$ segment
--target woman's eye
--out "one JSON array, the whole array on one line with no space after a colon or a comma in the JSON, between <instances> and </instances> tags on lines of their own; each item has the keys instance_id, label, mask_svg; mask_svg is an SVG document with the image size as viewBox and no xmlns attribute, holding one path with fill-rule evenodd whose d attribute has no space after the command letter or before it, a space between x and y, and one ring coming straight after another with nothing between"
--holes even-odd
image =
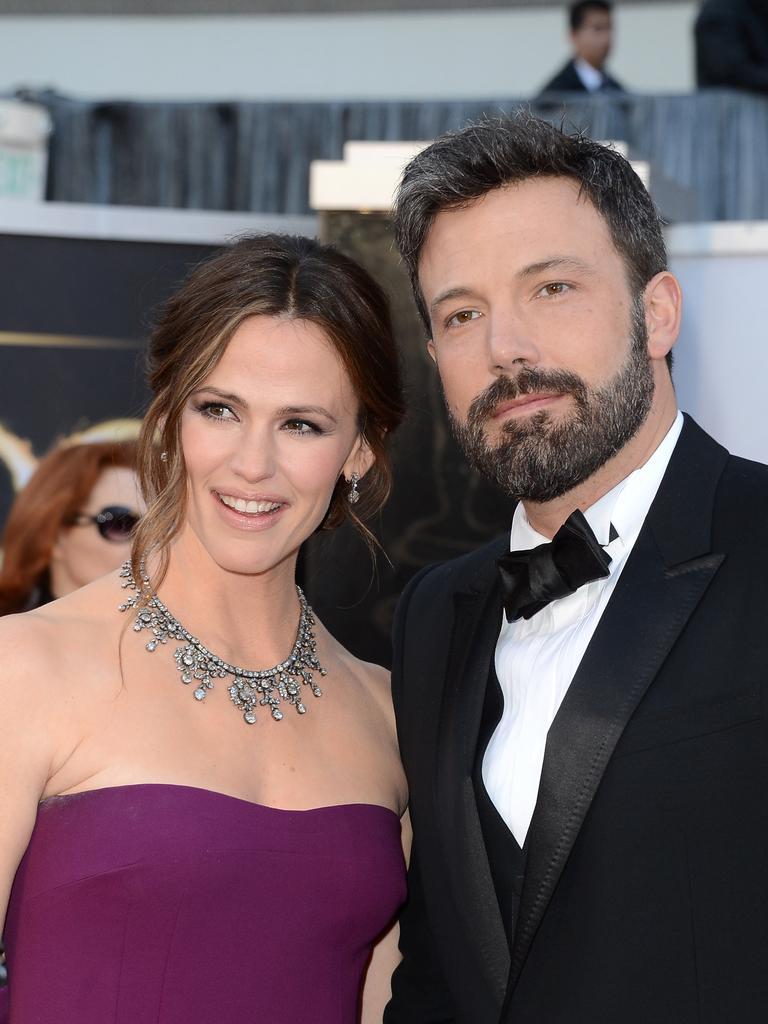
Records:
<instances>
[{"instance_id":1,"label":"woman's eye","mask_svg":"<svg viewBox=\"0 0 768 1024\"><path fill-rule=\"evenodd\" d=\"M314 435L322 433L321 429L315 424L310 421L298 419L292 419L287 421L283 424L284 428L290 433L305 436Z\"/></svg>"},{"instance_id":2,"label":"woman's eye","mask_svg":"<svg viewBox=\"0 0 768 1024\"><path fill-rule=\"evenodd\" d=\"M447 327L458 327L470 322L481 315L479 311L470 309L466 310L461 310L450 317L447 321Z\"/></svg>"},{"instance_id":3,"label":"woman's eye","mask_svg":"<svg viewBox=\"0 0 768 1024\"><path fill-rule=\"evenodd\" d=\"M541 288L539 294L548 297L561 295L570 290L570 286L563 282L553 282L545 285Z\"/></svg>"},{"instance_id":4,"label":"woman's eye","mask_svg":"<svg viewBox=\"0 0 768 1024\"><path fill-rule=\"evenodd\" d=\"M211 419L218 421L222 421L236 419L231 408L221 403L215 402L203 402L197 407L199 412Z\"/></svg>"}]
</instances>

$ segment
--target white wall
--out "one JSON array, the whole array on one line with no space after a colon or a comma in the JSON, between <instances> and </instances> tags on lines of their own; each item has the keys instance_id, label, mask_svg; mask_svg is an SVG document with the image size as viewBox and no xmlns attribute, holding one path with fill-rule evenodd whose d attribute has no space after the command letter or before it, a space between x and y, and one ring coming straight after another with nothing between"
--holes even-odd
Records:
<instances>
[{"instance_id":1,"label":"white wall","mask_svg":"<svg viewBox=\"0 0 768 1024\"><path fill-rule=\"evenodd\" d=\"M768 417L766 413L765 382L768 377L768 351L764 296L768 270L768 222L736 223L715 223L671 227L667 233L671 269L680 279L683 290L683 325L675 350L674 377L680 406L733 453L762 462L768 462Z\"/></svg>"},{"instance_id":2,"label":"white wall","mask_svg":"<svg viewBox=\"0 0 768 1024\"><path fill-rule=\"evenodd\" d=\"M52 88L82 98L184 99L321 99L523 97L535 92L568 55L564 8L311 16L189 17L0 17L0 93L22 85ZM630 89L651 92L687 92L693 85L691 29L697 3L657 3L616 5L617 42L611 68Z\"/></svg>"}]
</instances>

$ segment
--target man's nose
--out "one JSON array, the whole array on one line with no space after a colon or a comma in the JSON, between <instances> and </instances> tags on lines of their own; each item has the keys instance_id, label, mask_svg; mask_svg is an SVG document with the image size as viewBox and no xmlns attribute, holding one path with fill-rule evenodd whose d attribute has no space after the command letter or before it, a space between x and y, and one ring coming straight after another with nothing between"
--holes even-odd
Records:
<instances>
[{"instance_id":1,"label":"man's nose","mask_svg":"<svg viewBox=\"0 0 768 1024\"><path fill-rule=\"evenodd\" d=\"M490 319L490 327L488 337L488 357L490 368L496 373L508 371L518 365L536 365L540 359L539 347L528 325L511 311L495 314Z\"/></svg>"}]
</instances>

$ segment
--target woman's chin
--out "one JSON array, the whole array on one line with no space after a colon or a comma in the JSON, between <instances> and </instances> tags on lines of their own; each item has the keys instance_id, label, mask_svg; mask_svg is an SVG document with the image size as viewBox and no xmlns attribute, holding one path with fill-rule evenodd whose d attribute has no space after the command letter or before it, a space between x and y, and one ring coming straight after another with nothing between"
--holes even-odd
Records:
<instances>
[{"instance_id":1,"label":"woman's chin","mask_svg":"<svg viewBox=\"0 0 768 1024\"><path fill-rule=\"evenodd\" d=\"M262 576L285 569L286 565L291 566L295 563L298 553L298 545L289 541L280 544L257 542L253 539L237 538L233 540L220 535L209 538L203 533L196 531L200 547L214 565L224 572L242 576Z\"/></svg>"}]
</instances>

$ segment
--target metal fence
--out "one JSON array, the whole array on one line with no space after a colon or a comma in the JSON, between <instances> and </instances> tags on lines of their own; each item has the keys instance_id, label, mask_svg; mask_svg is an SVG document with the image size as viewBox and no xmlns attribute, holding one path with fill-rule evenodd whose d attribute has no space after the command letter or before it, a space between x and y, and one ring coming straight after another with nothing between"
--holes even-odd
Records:
<instances>
[{"instance_id":1,"label":"metal fence","mask_svg":"<svg viewBox=\"0 0 768 1024\"><path fill-rule=\"evenodd\" d=\"M503 98L478 101L270 103L188 103L80 102L49 93L29 97L47 106L54 121L48 196L54 200L299 214L307 212L309 162L317 158L338 159L346 140L426 140L479 116L514 110L524 101ZM728 90L711 90L687 95L602 95L526 102L534 112L554 122L585 130L595 138L627 140L632 154L651 161L667 179L694 192L698 221L768 219L768 99Z\"/></svg>"}]
</instances>

